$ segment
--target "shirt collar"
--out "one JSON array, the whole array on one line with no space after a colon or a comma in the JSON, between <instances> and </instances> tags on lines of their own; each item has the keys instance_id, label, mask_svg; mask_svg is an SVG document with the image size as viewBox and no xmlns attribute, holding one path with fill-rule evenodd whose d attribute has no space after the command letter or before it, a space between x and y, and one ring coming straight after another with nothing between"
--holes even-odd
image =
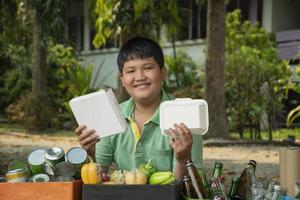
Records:
<instances>
[{"instance_id":1,"label":"shirt collar","mask_svg":"<svg viewBox=\"0 0 300 200\"><path fill-rule=\"evenodd\" d=\"M124 107L124 115L127 119L132 116L134 109L135 102L134 101L132 97L128 100L127 104ZM151 121L159 125L159 107L158 107L153 115L150 120ZM174 98L170 97L162 88L161 94L162 92L162 95L160 103L164 102L165 101L173 99Z\"/></svg>"}]
</instances>

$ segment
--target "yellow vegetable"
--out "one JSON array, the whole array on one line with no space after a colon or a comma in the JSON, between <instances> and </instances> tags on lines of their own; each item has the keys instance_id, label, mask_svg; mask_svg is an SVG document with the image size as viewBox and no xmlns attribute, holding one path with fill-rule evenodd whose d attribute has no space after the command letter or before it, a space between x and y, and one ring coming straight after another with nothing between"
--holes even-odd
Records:
<instances>
[{"instance_id":1,"label":"yellow vegetable","mask_svg":"<svg viewBox=\"0 0 300 200\"><path fill-rule=\"evenodd\" d=\"M147 184L147 177L145 173L140 170L134 169L136 170L129 171L125 173L125 184L129 185L133 184L142 185Z\"/></svg>"},{"instance_id":2,"label":"yellow vegetable","mask_svg":"<svg viewBox=\"0 0 300 200\"><path fill-rule=\"evenodd\" d=\"M97 184L101 183L101 173L100 166L96 163L94 163L91 157L89 157L90 161L90 163L86 164L83 165L81 169L81 177L84 184Z\"/></svg>"}]
</instances>

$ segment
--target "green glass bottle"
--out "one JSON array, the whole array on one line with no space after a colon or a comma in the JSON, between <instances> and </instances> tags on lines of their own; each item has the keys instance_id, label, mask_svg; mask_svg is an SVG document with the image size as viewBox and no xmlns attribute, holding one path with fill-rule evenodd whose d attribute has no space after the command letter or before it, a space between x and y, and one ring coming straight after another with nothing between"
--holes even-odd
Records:
<instances>
[{"instance_id":1,"label":"green glass bottle","mask_svg":"<svg viewBox=\"0 0 300 200\"><path fill-rule=\"evenodd\" d=\"M237 191L237 187L239 178L237 177L233 177L231 182L231 186L229 191L228 196L230 200L234 199L234 198L236 195Z\"/></svg>"},{"instance_id":2,"label":"green glass bottle","mask_svg":"<svg viewBox=\"0 0 300 200\"><path fill-rule=\"evenodd\" d=\"M216 178L221 177L221 173L223 165L222 162L218 161L215 162L214 170L212 176L212 178Z\"/></svg>"},{"instance_id":3,"label":"green glass bottle","mask_svg":"<svg viewBox=\"0 0 300 200\"><path fill-rule=\"evenodd\" d=\"M197 170L202 179L204 186L205 187L209 197L210 199L212 195L211 185L209 180L208 180L206 171L204 167L200 167L202 168L197 168Z\"/></svg>"}]
</instances>

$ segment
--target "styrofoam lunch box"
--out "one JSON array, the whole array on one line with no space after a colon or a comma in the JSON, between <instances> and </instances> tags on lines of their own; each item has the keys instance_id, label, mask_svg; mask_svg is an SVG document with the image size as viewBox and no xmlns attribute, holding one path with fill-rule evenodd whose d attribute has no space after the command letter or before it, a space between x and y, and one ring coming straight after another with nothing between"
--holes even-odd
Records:
<instances>
[{"instance_id":1,"label":"styrofoam lunch box","mask_svg":"<svg viewBox=\"0 0 300 200\"><path fill-rule=\"evenodd\" d=\"M207 132L209 124L208 107L207 102L202 99L180 98L176 98L178 99L162 102L160 106L160 129L164 135L168 135L167 130L170 128L174 128L173 124L177 123L178 124L183 123L190 129L192 134L199 134L203 135Z\"/></svg>"}]
</instances>

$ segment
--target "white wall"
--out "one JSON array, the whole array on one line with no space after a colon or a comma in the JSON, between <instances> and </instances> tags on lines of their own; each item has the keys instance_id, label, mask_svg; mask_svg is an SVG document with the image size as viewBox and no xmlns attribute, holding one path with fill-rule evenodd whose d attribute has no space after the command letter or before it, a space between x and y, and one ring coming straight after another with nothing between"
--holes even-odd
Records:
<instances>
[{"instance_id":1,"label":"white wall","mask_svg":"<svg viewBox=\"0 0 300 200\"><path fill-rule=\"evenodd\" d=\"M110 48L112 49L96 50L86 52L82 52L81 57L84 65L92 64L94 67L94 76L97 70L99 70L101 62L104 63L101 69L99 77L97 77L97 85L101 84L102 85L108 86L113 88L117 88L118 73L117 60L118 48ZM205 44L203 40L199 39L200 40L191 40L180 42L181 41L176 42L176 51L183 51L187 53L199 66L203 67L205 62L205 54L204 52ZM173 50L171 44L164 44L163 47L163 51L165 55L173 55Z\"/></svg>"}]
</instances>

